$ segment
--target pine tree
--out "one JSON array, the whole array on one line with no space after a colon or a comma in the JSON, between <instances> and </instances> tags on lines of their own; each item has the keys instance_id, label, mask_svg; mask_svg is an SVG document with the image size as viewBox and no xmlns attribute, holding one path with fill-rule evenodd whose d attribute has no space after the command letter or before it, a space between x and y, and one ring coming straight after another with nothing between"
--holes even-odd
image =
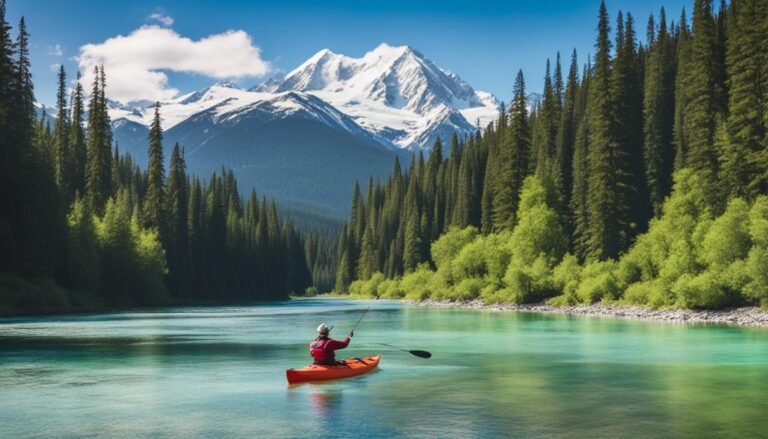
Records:
<instances>
[{"instance_id":1,"label":"pine tree","mask_svg":"<svg viewBox=\"0 0 768 439\"><path fill-rule=\"evenodd\" d=\"M624 250L638 231L643 231L648 220L650 208L647 201L643 163L643 116L642 112L643 98L635 32L633 19L630 13L626 13L626 22L622 25L622 15L619 11L616 41L616 56L613 60L611 94L614 111L611 137L616 141L616 168L612 170L615 181L613 189L616 194L618 204L615 208L618 216L615 220L619 234L618 251Z\"/></svg>"},{"instance_id":2,"label":"pine tree","mask_svg":"<svg viewBox=\"0 0 768 439\"><path fill-rule=\"evenodd\" d=\"M675 151L674 168L676 171L688 166L688 162L689 140L684 122L689 100L689 94L687 89L686 72L689 67L691 55L690 43L690 33L685 12L683 8L675 38L677 42L676 49L676 55L677 73L675 83L675 94L674 137Z\"/></svg>"},{"instance_id":3,"label":"pine tree","mask_svg":"<svg viewBox=\"0 0 768 439\"><path fill-rule=\"evenodd\" d=\"M66 75L63 64L59 69L58 80L57 103L57 116L54 131L55 169L56 181L59 187L69 200L74 196L74 180L75 168L74 155L69 145L69 125L66 96Z\"/></svg>"},{"instance_id":4,"label":"pine tree","mask_svg":"<svg viewBox=\"0 0 768 439\"><path fill-rule=\"evenodd\" d=\"M674 113L674 86L675 66L673 41L668 33L665 10L661 8L657 33L652 15L649 24L648 40L653 42L649 52L645 70L644 103L644 153L645 173L649 197L654 214L661 214L661 204L671 191L674 154L673 137Z\"/></svg>"},{"instance_id":5,"label":"pine tree","mask_svg":"<svg viewBox=\"0 0 768 439\"><path fill-rule=\"evenodd\" d=\"M346 292L350 284L354 278L354 263L352 260L350 245L350 239L346 226L340 236L338 248L338 264L336 276L336 281L334 289L337 292Z\"/></svg>"},{"instance_id":6,"label":"pine tree","mask_svg":"<svg viewBox=\"0 0 768 439\"><path fill-rule=\"evenodd\" d=\"M610 56L611 44L609 38L610 29L605 4L601 2L597 37L594 71L589 90L588 128L589 132L589 143L587 156L588 168L588 194L587 205L589 216L588 256L597 259L613 258L617 256L623 245L622 228L621 219L626 217L627 213L621 210L624 205L618 190L617 173L620 167L619 146L615 138L616 128L615 117L616 113L611 84Z\"/></svg>"},{"instance_id":7,"label":"pine tree","mask_svg":"<svg viewBox=\"0 0 768 439\"><path fill-rule=\"evenodd\" d=\"M495 185L494 186L496 164L498 163L497 157L498 153L498 148L494 145L490 145L488 155L482 174L483 180L481 202L481 230L484 234L488 234L493 231L494 223L493 212Z\"/></svg>"},{"instance_id":8,"label":"pine tree","mask_svg":"<svg viewBox=\"0 0 768 439\"><path fill-rule=\"evenodd\" d=\"M699 174L708 188L706 192L710 196L709 203L714 206L719 204L719 195L715 184L718 173L717 155L715 149L715 139L716 117L718 110L718 96L715 23L712 15L711 0L695 0L694 7L693 28L690 49L690 60L684 74L685 93L687 97L683 118L683 128L688 141L686 164Z\"/></svg>"},{"instance_id":9,"label":"pine tree","mask_svg":"<svg viewBox=\"0 0 768 439\"><path fill-rule=\"evenodd\" d=\"M768 61L768 54L766 54L768 33L768 5L762 0L740 0L735 8L735 24L737 29L728 40L727 57L730 95L727 133L723 132L718 136L722 142L726 137L728 148L719 148L722 171L722 179L726 186L725 193L729 195L754 197L759 194L768 193L768 169L765 150L768 131L768 80L763 69Z\"/></svg>"},{"instance_id":10,"label":"pine tree","mask_svg":"<svg viewBox=\"0 0 768 439\"><path fill-rule=\"evenodd\" d=\"M17 39L15 44L17 52L16 70L17 74L17 80L13 83L17 86L16 95L18 102L17 129L19 129L19 136L23 139L32 137L32 127L36 118L34 90L31 69L31 62L29 54L29 38L24 17L21 17L19 24Z\"/></svg>"},{"instance_id":11,"label":"pine tree","mask_svg":"<svg viewBox=\"0 0 768 439\"><path fill-rule=\"evenodd\" d=\"M175 143L172 153L167 184L166 197L167 206L166 211L168 215L166 246L169 269L169 289L180 295L189 296L192 289L192 278L189 249L188 207L189 190L184 155L178 143Z\"/></svg>"},{"instance_id":12,"label":"pine tree","mask_svg":"<svg viewBox=\"0 0 768 439\"><path fill-rule=\"evenodd\" d=\"M72 155L72 163L73 169L72 182L73 190L80 193L81 195L85 193L86 157L86 152L85 133L83 127L84 110L83 97L83 91L80 74L78 71L74 94L71 103L71 117L68 143L69 149Z\"/></svg>"},{"instance_id":13,"label":"pine tree","mask_svg":"<svg viewBox=\"0 0 768 439\"><path fill-rule=\"evenodd\" d=\"M422 252L423 248L420 219L417 211L413 210L408 218L405 226L403 260L403 270L406 272L414 271L423 258Z\"/></svg>"},{"instance_id":14,"label":"pine tree","mask_svg":"<svg viewBox=\"0 0 768 439\"><path fill-rule=\"evenodd\" d=\"M493 221L495 231L512 230L515 223L520 191L529 166L528 161L530 154L530 130L528 125L527 102L525 91L525 83L521 69L517 75L513 93L514 97L509 109L510 115L510 121L500 148L498 170L494 183Z\"/></svg>"},{"instance_id":15,"label":"pine tree","mask_svg":"<svg viewBox=\"0 0 768 439\"><path fill-rule=\"evenodd\" d=\"M365 230L362 238L361 247L361 251L357 269L357 279L368 280L377 271L378 259L376 253L376 248L373 241L373 231L370 225Z\"/></svg>"},{"instance_id":16,"label":"pine tree","mask_svg":"<svg viewBox=\"0 0 768 439\"><path fill-rule=\"evenodd\" d=\"M578 66L577 53L574 48L571 58L571 61L565 91L564 101L561 118L556 141L557 146L556 161L557 159L558 172L562 179L561 186L559 190L564 197L563 202L563 206L569 206L572 193L573 179L572 173L573 169L574 142L576 135L576 102L579 90ZM572 220L568 218L568 224Z\"/></svg>"},{"instance_id":17,"label":"pine tree","mask_svg":"<svg viewBox=\"0 0 768 439\"><path fill-rule=\"evenodd\" d=\"M149 145L148 150L149 162L147 176L147 190L145 195L144 212L145 226L156 229L160 231L162 237L165 231L165 220L164 209L165 197L164 182L165 178L164 163L162 141L163 136L162 131L160 113L160 104L158 101L155 106L154 118L151 124L148 136Z\"/></svg>"},{"instance_id":18,"label":"pine tree","mask_svg":"<svg viewBox=\"0 0 768 439\"><path fill-rule=\"evenodd\" d=\"M577 100L576 117L577 125L572 165L572 172L573 180L570 204L573 220L572 248L580 260L584 260L588 254L589 248L590 227L588 203L589 149L589 125L588 102L591 74L591 60L587 59Z\"/></svg>"},{"instance_id":19,"label":"pine tree","mask_svg":"<svg viewBox=\"0 0 768 439\"><path fill-rule=\"evenodd\" d=\"M89 209L98 215L102 214L106 201L111 193L111 141L104 118L106 114L106 105L103 88L104 84L102 74L103 68L95 67L94 82L89 104L88 126L86 144L86 201Z\"/></svg>"},{"instance_id":20,"label":"pine tree","mask_svg":"<svg viewBox=\"0 0 768 439\"><path fill-rule=\"evenodd\" d=\"M189 235L190 264L192 291L192 296L198 298L202 297L205 287L203 273L203 261L202 254L203 250L202 209L202 190L200 180L196 178L191 181L190 190L188 201L188 212L187 227Z\"/></svg>"},{"instance_id":21,"label":"pine tree","mask_svg":"<svg viewBox=\"0 0 768 439\"><path fill-rule=\"evenodd\" d=\"M0 0L0 134L0 158L0 187L6 189L0 191L0 203L3 207L0 212L0 271L10 271L16 268L17 252L14 231L20 220L17 208L21 203L22 195L8 189L22 187L23 176L18 168L24 157L22 146L16 139L15 127L13 123L13 106L15 99L14 91L16 78L14 61L15 47L11 38L11 28L6 19L6 0Z\"/></svg>"},{"instance_id":22,"label":"pine tree","mask_svg":"<svg viewBox=\"0 0 768 439\"><path fill-rule=\"evenodd\" d=\"M533 139L533 150L531 168L535 170L537 175L553 177L555 181L562 182L562 178L558 175L560 170L556 167L557 133L559 126L561 103L561 96L555 91L550 74L550 61L547 60L544 82L544 90L541 105L535 113L535 122L531 122L531 126L534 126Z\"/></svg>"},{"instance_id":23,"label":"pine tree","mask_svg":"<svg viewBox=\"0 0 768 439\"><path fill-rule=\"evenodd\" d=\"M559 50L556 55L556 60L555 67L553 75L554 87L554 92L556 99L555 104L556 104L558 115L562 110L564 99L564 87L562 71L561 56Z\"/></svg>"}]
</instances>

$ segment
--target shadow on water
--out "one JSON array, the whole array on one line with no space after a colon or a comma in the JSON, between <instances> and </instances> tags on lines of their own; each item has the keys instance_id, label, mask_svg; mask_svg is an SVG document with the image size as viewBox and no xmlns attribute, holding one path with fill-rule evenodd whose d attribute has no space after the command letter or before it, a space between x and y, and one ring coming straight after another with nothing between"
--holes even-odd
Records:
<instances>
[{"instance_id":1,"label":"shadow on water","mask_svg":"<svg viewBox=\"0 0 768 439\"><path fill-rule=\"evenodd\" d=\"M82 357L92 356L102 358L123 358L151 356L161 361L165 359L169 361L179 357L197 357L213 361L218 358L238 358L255 360L266 357L275 357L279 352L296 351L296 346L282 343L246 342L235 342L195 336L158 335L154 336L118 337L28 337L8 338L0 337L0 355L6 356L5 360L11 362L16 355L23 362L28 355L55 355L59 361L69 356Z\"/></svg>"}]
</instances>

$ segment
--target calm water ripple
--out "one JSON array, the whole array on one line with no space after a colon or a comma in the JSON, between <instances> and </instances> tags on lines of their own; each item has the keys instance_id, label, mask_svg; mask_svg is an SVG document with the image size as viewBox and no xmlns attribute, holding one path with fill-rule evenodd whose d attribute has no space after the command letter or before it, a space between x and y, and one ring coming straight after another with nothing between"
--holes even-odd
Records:
<instances>
[{"instance_id":1,"label":"calm water ripple","mask_svg":"<svg viewBox=\"0 0 768 439\"><path fill-rule=\"evenodd\" d=\"M299 300L261 306L178 309L64 317L0 319L0 437L322 437L645 437L767 437L768 425L768 329L709 326L687 326L582 317L419 308L391 302L328 300ZM360 377L335 382L286 386L285 369L308 363L307 345L320 321L336 325L335 336L342 337L368 305L373 307L360 325L346 356L383 353L380 370ZM434 353L428 361L376 345L382 342Z\"/></svg>"}]
</instances>

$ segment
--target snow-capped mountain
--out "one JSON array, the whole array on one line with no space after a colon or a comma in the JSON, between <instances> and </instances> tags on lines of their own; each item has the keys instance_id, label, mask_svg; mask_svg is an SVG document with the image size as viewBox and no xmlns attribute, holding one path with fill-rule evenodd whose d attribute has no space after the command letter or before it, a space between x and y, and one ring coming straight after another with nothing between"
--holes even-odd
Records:
<instances>
[{"instance_id":1,"label":"snow-capped mountain","mask_svg":"<svg viewBox=\"0 0 768 439\"><path fill-rule=\"evenodd\" d=\"M222 99L215 99L216 103L209 105L211 100L205 100L214 93L206 93L196 105L209 107L185 118L167 131L167 138L175 137L190 122L198 123L204 120L207 125L204 131L198 134L202 137L192 142L186 141L188 152L193 152L214 142L215 137L223 130L247 130L252 127L240 125L267 124L282 121L306 120L322 124L335 132L344 132L359 140L381 148L382 138L362 128L349 117L321 99L305 93L291 91L282 93L271 94L268 98L261 97L257 98L250 93L251 102L245 103L245 99L233 97ZM177 118L181 111L172 112ZM243 143L247 143L247 139L243 139Z\"/></svg>"},{"instance_id":2,"label":"snow-capped mountain","mask_svg":"<svg viewBox=\"0 0 768 439\"><path fill-rule=\"evenodd\" d=\"M322 50L282 78L273 79L248 90L223 82L160 103L166 149L170 149L176 141L185 148L189 169L201 176L225 166L233 168L242 185L255 185L265 193L305 208L331 207L329 213L337 215L346 213L355 181L366 181L369 177L384 178L391 171L395 156L407 161L413 151L429 150L439 136L446 144L454 133L462 136L474 133L497 117L497 102L493 95L475 90L458 76L441 68L410 47L393 47L383 44L360 58L353 58ZM146 165L148 128L154 116L154 104L144 102L127 105L110 102L109 109L115 139L122 152L130 152L139 164Z\"/></svg>"},{"instance_id":3,"label":"snow-capped mountain","mask_svg":"<svg viewBox=\"0 0 768 439\"><path fill-rule=\"evenodd\" d=\"M475 123L485 125L497 116L497 101L491 94L476 91L458 76L441 68L426 58L419 52L407 46L394 47L383 44L360 58L353 58L334 53L327 49L321 50L296 69L289 73L279 85L273 86L275 91L298 90L313 94L327 101L352 117L362 126L381 135L400 148L429 149L437 136L445 138L455 132L461 136L475 131Z\"/></svg>"},{"instance_id":4,"label":"snow-capped mountain","mask_svg":"<svg viewBox=\"0 0 768 439\"><path fill-rule=\"evenodd\" d=\"M223 113L252 107L256 102L265 102L287 92L302 92L319 98L350 118L360 127L385 147L429 150L438 136L446 140L455 132L462 136L473 132L496 118L498 104L495 97L489 93L477 91L456 75L441 68L415 50L407 46L394 47L383 44L358 59L334 53L327 49L322 50L279 80L274 78L248 90L243 90L228 82L218 83L208 88L186 94L162 103L163 127L169 129L198 113L216 107ZM147 126L151 123L153 114L152 105L132 106L114 104L109 106L111 119L117 124L121 119Z\"/></svg>"}]
</instances>

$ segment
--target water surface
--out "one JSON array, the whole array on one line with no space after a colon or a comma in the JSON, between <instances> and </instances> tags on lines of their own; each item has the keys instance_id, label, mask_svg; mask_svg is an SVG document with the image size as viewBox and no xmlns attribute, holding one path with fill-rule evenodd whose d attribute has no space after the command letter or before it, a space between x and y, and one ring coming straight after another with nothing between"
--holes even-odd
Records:
<instances>
[{"instance_id":1,"label":"water surface","mask_svg":"<svg viewBox=\"0 0 768 439\"><path fill-rule=\"evenodd\" d=\"M724 437L766 437L768 424L768 330L719 326L689 326L570 316L418 308L391 302L333 300L298 301L248 307L187 308L66 317L0 319L0 437L362 437ZM367 306L372 306L346 352L350 357L382 352L381 369L368 375L335 382L287 386L284 369L308 363L307 345L320 321L336 325L333 335L343 336ZM433 352L429 361L374 344L381 342Z\"/></svg>"}]
</instances>

